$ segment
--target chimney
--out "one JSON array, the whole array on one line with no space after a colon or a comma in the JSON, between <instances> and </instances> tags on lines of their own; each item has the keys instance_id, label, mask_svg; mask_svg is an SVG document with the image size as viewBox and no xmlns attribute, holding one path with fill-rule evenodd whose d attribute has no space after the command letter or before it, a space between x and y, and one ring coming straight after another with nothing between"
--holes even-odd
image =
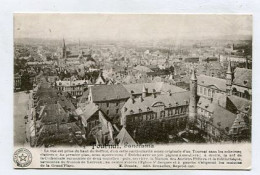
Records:
<instances>
[{"instance_id":1,"label":"chimney","mask_svg":"<svg viewBox=\"0 0 260 175\"><path fill-rule=\"evenodd\" d=\"M133 105L135 102L134 98L131 98L131 101Z\"/></svg>"},{"instance_id":2,"label":"chimney","mask_svg":"<svg viewBox=\"0 0 260 175\"><path fill-rule=\"evenodd\" d=\"M143 102L144 100L142 96L140 96L140 101Z\"/></svg>"},{"instance_id":3,"label":"chimney","mask_svg":"<svg viewBox=\"0 0 260 175\"><path fill-rule=\"evenodd\" d=\"M132 99L134 99L134 94L133 96L134 92L135 91L131 90L130 97Z\"/></svg>"},{"instance_id":4,"label":"chimney","mask_svg":"<svg viewBox=\"0 0 260 175\"><path fill-rule=\"evenodd\" d=\"M145 98L147 96L148 90L145 86L144 84L143 86L142 93L142 97Z\"/></svg>"},{"instance_id":5,"label":"chimney","mask_svg":"<svg viewBox=\"0 0 260 175\"><path fill-rule=\"evenodd\" d=\"M248 58L246 56L246 66L245 64L246 67L244 68L249 69L248 62Z\"/></svg>"},{"instance_id":6,"label":"chimney","mask_svg":"<svg viewBox=\"0 0 260 175\"><path fill-rule=\"evenodd\" d=\"M154 98L156 98L156 91L157 90L153 89L153 93L152 93Z\"/></svg>"}]
</instances>

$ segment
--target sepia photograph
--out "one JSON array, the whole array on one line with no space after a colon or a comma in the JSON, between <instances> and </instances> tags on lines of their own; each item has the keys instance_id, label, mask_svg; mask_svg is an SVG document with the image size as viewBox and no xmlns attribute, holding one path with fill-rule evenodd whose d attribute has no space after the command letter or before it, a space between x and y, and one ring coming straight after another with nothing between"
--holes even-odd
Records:
<instances>
[{"instance_id":1,"label":"sepia photograph","mask_svg":"<svg viewBox=\"0 0 260 175\"><path fill-rule=\"evenodd\" d=\"M94 150L151 149L156 150L157 146L168 149L183 148L190 145L191 152L186 154L196 156L190 161L209 161L204 164L213 164L221 167L223 161L223 168L232 169L232 165L244 164L240 158L241 152L219 151L196 151L192 149L212 146L220 148L230 145L239 149L244 147L251 154L252 102L252 52L253 28L252 15L245 14L112 14L62 13L15 13L13 31L14 39L13 78L14 114L13 118L14 128L14 148L27 148L16 151L17 155L14 159L18 167L26 167L29 161L32 161L30 150L43 150L47 155L51 149L90 149ZM142 163L119 163L118 167L127 168L153 168L174 169L174 162L168 165L166 161L175 160L164 150L166 158L158 159L158 151L154 160L165 161L164 165L155 165L135 166ZM229 153L236 154L235 158L225 159L211 159L201 158L202 154L209 154L209 157L220 157L224 156ZM44 163L41 168L60 168L58 165L47 167ZM187 169L196 167L190 167L184 163L179 167ZM76 168L68 163L60 167ZM101 157L100 167L107 166ZM247 159L251 159L251 155L244 155ZM140 153L134 155L145 156Z\"/></svg>"}]
</instances>

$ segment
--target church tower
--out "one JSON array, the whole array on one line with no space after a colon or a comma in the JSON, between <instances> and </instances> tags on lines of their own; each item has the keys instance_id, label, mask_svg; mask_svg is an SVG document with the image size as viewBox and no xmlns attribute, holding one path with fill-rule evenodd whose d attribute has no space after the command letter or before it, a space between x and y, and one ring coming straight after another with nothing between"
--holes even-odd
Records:
<instances>
[{"instance_id":1,"label":"church tower","mask_svg":"<svg viewBox=\"0 0 260 175\"><path fill-rule=\"evenodd\" d=\"M231 90L233 78L232 72L231 61L229 61L227 70L226 75L226 91L227 95L231 95Z\"/></svg>"},{"instance_id":2,"label":"church tower","mask_svg":"<svg viewBox=\"0 0 260 175\"><path fill-rule=\"evenodd\" d=\"M197 110L196 97L197 99L197 76L196 78L195 70L193 69L191 74L190 83L190 95L189 112L189 122L190 124L194 124L196 118Z\"/></svg>"},{"instance_id":3,"label":"church tower","mask_svg":"<svg viewBox=\"0 0 260 175\"><path fill-rule=\"evenodd\" d=\"M67 52L66 54L67 49L66 51L66 46L64 38L63 39L63 43L62 54L62 58L66 59L67 57Z\"/></svg>"}]
</instances>

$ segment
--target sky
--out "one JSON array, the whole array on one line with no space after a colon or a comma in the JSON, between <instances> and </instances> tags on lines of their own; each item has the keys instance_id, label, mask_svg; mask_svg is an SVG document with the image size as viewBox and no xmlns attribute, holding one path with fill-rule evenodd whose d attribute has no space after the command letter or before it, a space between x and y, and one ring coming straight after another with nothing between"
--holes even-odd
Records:
<instances>
[{"instance_id":1,"label":"sky","mask_svg":"<svg viewBox=\"0 0 260 175\"><path fill-rule=\"evenodd\" d=\"M83 14L72 14L34 13L14 14L14 38L36 38L59 39L63 38L67 39L96 40L143 40L182 39L201 39L225 37L227 35L252 35L252 15L208 15L163 14Z\"/></svg>"}]
</instances>

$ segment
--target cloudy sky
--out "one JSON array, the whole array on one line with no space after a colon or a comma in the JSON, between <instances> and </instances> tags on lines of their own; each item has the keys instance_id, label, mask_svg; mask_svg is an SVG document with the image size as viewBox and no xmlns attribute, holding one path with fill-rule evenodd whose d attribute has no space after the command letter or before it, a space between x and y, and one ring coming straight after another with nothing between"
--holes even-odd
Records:
<instances>
[{"instance_id":1,"label":"cloudy sky","mask_svg":"<svg viewBox=\"0 0 260 175\"><path fill-rule=\"evenodd\" d=\"M134 14L136 15L124 14L115 15L111 14L48 14L44 13L40 14L26 13L28 14L14 14L14 38L38 38L59 39L63 38L70 39L79 39L94 40L98 39L109 40L146 40L175 39L193 39L216 38L228 35L252 35L252 16L246 15L172 15L168 14L148 15Z\"/></svg>"}]
</instances>

